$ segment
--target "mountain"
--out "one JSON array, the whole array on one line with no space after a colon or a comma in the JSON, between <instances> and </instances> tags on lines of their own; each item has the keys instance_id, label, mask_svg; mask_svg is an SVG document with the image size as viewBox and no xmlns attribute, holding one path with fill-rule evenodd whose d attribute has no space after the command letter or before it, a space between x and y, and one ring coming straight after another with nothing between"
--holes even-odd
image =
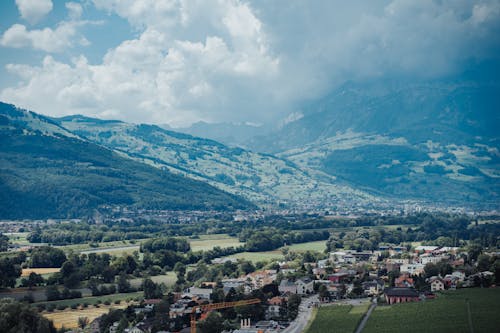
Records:
<instances>
[{"instance_id":1,"label":"mountain","mask_svg":"<svg viewBox=\"0 0 500 333\"><path fill-rule=\"evenodd\" d=\"M62 127L51 119L23 110L17 109L12 105L0 103L0 203L0 218L58 218L79 217L91 214L100 205L116 205L150 209L241 209L255 207L251 203L239 197L226 193L206 184L140 163L82 138Z\"/></svg>"},{"instance_id":2,"label":"mountain","mask_svg":"<svg viewBox=\"0 0 500 333\"><path fill-rule=\"evenodd\" d=\"M498 130L500 126L500 85L494 81L462 80L450 80L415 82L376 82L360 84L349 82L322 99L304 106L302 118L283 127L280 131L266 137L254 138L249 145L257 150L275 154L288 159L303 167L315 169L337 177L356 188L379 193L393 198L422 200L430 202L463 205L488 205L498 207L500 176Z\"/></svg>"},{"instance_id":3,"label":"mountain","mask_svg":"<svg viewBox=\"0 0 500 333\"><path fill-rule=\"evenodd\" d=\"M167 126L161 126L168 130L174 130L178 132L189 134L198 137L206 138L217 141L229 146L236 146L245 148L245 144L252 138L256 136L260 136L268 134L271 130L271 129L263 125L260 126L251 124L239 123L215 123L197 122L188 127L182 128L177 128L173 129Z\"/></svg>"},{"instance_id":4,"label":"mountain","mask_svg":"<svg viewBox=\"0 0 500 333\"><path fill-rule=\"evenodd\" d=\"M100 145L120 152L138 161L206 182L220 189L243 197L260 205L275 205L279 203L297 205L308 205L323 206L341 205L346 206L362 204L378 200L372 196L338 182L335 178L322 172L301 167L284 159L267 154L260 154L239 148L232 148L215 141L171 131L157 126L132 124L118 121L107 121L79 116L71 116L53 120L61 126L75 134Z\"/></svg>"}]
</instances>

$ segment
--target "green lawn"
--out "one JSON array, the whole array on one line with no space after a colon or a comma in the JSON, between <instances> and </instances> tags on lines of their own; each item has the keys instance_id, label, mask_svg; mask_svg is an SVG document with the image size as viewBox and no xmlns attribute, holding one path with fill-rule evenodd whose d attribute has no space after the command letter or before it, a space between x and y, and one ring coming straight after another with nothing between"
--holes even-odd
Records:
<instances>
[{"instance_id":1,"label":"green lawn","mask_svg":"<svg viewBox=\"0 0 500 333\"><path fill-rule=\"evenodd\" d=\"M306 333L328 333L332 332L341 333L353 333L361 319L369 306L368 303L360 306L344 305L336 305L320 307L318 310L314 320L311 324Z\"/></svg>"},{"instance_id":2,"label":"green lawn","mask_svg":"<svg viewBox=\"0 0 500 333\"><path fill-rule=\"evenodd\" d=\"M409 303L377 307L369 319L363 333L378 332L436 332L470 332L467 309L467 298L470 303L471 317L474 332L499 332L500 322L500 288L488 289L476 288L472 289L463 289L455 291L449 291L439 295L438 299L415 303Z\"/></svg>"}]
</instances>

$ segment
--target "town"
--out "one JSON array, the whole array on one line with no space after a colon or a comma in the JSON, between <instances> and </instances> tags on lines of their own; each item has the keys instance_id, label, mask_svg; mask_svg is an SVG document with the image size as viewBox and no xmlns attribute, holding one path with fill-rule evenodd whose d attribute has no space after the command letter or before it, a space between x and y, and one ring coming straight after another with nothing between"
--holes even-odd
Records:
<instances>
[{"instance_id":1,"label":"town","mask_svg":"<svg viewBox=\"0 0 500 333\"><path fill-rule=\"evenodd\" d=\"M200 215L196 221L197 236L182 236L193 229L193 222L173 223L162 222L148 224L158 235L146 239L137 229L141 222L134 222L130 216L118 224L116 218L103 217L96 221L5 222L0 263L2 274L0 297L14 298L30 306L53 323L60 332L189 332L278 333L315 332L314 324L324 310L351 308L357 311L346 331L353 331L364 321L369 332L372 318L379 313L373 310L405 303L437 304L459 290L478 290L491 289L497 295L495 286L500 277L500 254L496 248L498 223L494 216L484 217L428 213L392 216L333 217L328 215L297 215L249 218L238 213L232 217L227 216L215 223ZM223 233L227 224L235 224L240 224L238 238ZM168 229L170 236L162 236ZM203 234L209 229L214 234ZM73 239L63 245L64 239ZM87 237L94 238L87 244Z\"/></svg>"}]
</instances>

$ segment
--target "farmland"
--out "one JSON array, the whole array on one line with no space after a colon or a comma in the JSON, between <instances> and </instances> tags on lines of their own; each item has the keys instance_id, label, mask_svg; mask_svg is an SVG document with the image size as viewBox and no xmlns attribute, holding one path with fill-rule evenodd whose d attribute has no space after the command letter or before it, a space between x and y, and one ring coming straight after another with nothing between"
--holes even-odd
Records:
<instances>
[{"instance_id":1,"label":"farmland","mask_svg":"<svg viewBox=\"0 0 500 333\"><path fill-rule=\"evenodd\" d=\"M83 304L85 303L89 305L93 305L102 303L107 301L111 302L120 301L128 301L134 299L143 299L143 292L133 292L131 293L121 293L102 296L92 296L80 298L61 300L44 302L34 303L37 304L43 304L48 305L52 304L57 307L58 306L67 306L69 307L75 304Z\"/></svg>"},{"instance_id":2,"label":"farmland","mask_svg":"<svg viewBox=\"0 0 500 333\"><path fill-rule=\"evenodd\" d=\"M309 242L303 243L293 244L289 246L288 247L290 251L297 252L315 251L319 252L323 252L326 248L326 241L312 241L314 242Z\"/></svg>"},{"instance_id":3,"label":"farmland","mask_svg":"<svg viewBox=\"0 0 500 333\"><path fill-rule=\"evenodd\" d=\"M109 310L114 309L122 309L127 307L127 303L122 303L117 305L115 304L107 306L106 305L102 305L98 307L94 307L83 309L68 310L53 312L43 313L43 316L54 322L54 326L58 329L62 327L67 328L76 328L78 325L78 317L87 317L89 320L89 322L102 315L108 313Z\"/></svg>"},{"instance_id":4,"label":"farmland","mask_svg":"<svg viewBox=\"0 0 500 333\"><path fill-rule=\"evenodd\" d=\"M25 268L27 269L22 269L22 272L21 277L28 277L32 272L38 274L43 275L52 274L60 271L60 268Z\"/></svg>"},{"instance_id":5,"label":"farmland","mask_svg":"<svg viewBox=\"0 0 500 333\"><path fill-rule=\"evenodd\" d=\"M497 331L500 324L500 289L463 289L456 291L450 291L439 295L438 299L415 303L400 304L389 306L378 306L370 317L363 332L367 333L384 331L389 333L394 332L491 332ZM468 308L470 308L471 315L472 329L469 327ZM470 305L467 306L467 299Z\"/></svg>"},{"instance_id":6,"label":"farmland","mask_svg":"<svg viewBox=\"0 0 500 333\"><path fill-rule=\"evenodd\" d=\"M324 306L319 308L315 318L306 332L307 333L331 333L333 328L335 332L342 333L353 333L359 322L368 308L368 304L360 305L360 306L342 305Z\"/></svg>"}]
</instances>

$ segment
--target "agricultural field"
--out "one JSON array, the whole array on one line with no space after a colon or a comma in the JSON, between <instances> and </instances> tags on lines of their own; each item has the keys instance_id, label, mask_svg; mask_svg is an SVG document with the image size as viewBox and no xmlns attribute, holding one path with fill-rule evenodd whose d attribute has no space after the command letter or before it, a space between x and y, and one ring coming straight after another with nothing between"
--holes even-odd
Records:
<instances>
[{"instance_id":1,"label":"agricultural field","mask_svg":"<svg viewBox=\"0 0 500 333\"><path fill-rule=\"evenodd\" d=\"M368 303L359 306L345 305L340 305L324 306L319 308L313 321L305 333L328 333L332 332L341 333L353 333L369 306Z\"/></svg>"},{"instance_id":2,"label":"agricultural field","mask_svg":"<svg viewBox=\"0 0 500 333\"><path fill-rule=\"evenodd\" d=\"M216 246L223 248L232 247L239 247L245 244L241 242L236 237L232 237L226 234L212 234L210 235L200 235L198 239L190 239L188 240L190 244L192 251L204 251L213 249Z\"/></svg>"},{"instance_id":3,"label":"agricultural field","mask_svg":"<svg viewBox=\"0 0 500 333\"><path fill-rule=\"evenodd\" d=\"M275 251L255 252L243 252L228 256L228 258L232 258L249 260L255 263L255 262L264 261L278 260L282 260L285 258L280 250L273 250Z\"/></svg>"},{"instance_id":4,"label":"agricultural field","mask_svg":"<svg viewBox=\"0 0 500 333\"><path fill-rule=\"evenodd\" d=\"M437 332L497 332L500 325L500 288L489 289L475 288L473 289L463 289L455 291L449 291L438 295L438 299L415 303L400 304L389 306L378 306L370 317L363 332L367 333L384 332Z\"/></svg>"},{"instance_id":5,"label":"agricultural field","mask_svg":"<svg viewBox=\"0 0 500 333\"><path fill-rule=\"evenodd\" d=\"M43 315L46 318L53 321L54 325L57 329L63 328L74 328L78 327L78 318L83 317L87 317L89 320L89 322L102 315L107 313L113 309L122 309L127 307L127 303L123 302L120 304L113 304L108 306L104 305L100 305L99 308L93 307L88 308L84 309L74 309L52 312L44 312Z\"/></svg>"},{"instance_id":6,"label":"agricultural field","mask_svg":"<svg viewBox=\"0 0 500 333\"><path fill-rule=\"evenodd\" d=\"M56 273L60 271L60 268L24 268L26 269L22 269L21 277L27 277L33 272L40 275L45 276L52 275L50 274Z\"/></svg>"},{"instance_id":7,"label":"agricultural field","mask_svg":"<svg viewBox=\"0 0 500 333\"><path fill-rule=\"evenodd\" d=\"M93 305L106 302L105 301L113 302L118 300L123 301L129 301L135 299L143 299L143 292L139 291L139 292L113 294L100 296L92 296L80 298L62 300L41 302L37 303L34 303L34 305L43 304L47 305L52 304L56 306L66 306L70 307L71 305L78 304L82 304L86 303L89 305Z\"/></svg>"},{"instance_id":8,"label":"agricultural field","mask_svg":"<svg viewBox=\"0 0 500 333\"><path fill-rule=\"evenodd\" d=\"M326 248L326 240L322 240L324 241L317 241L302 243L297 244L293 244L286 247L290 250L288 251L297 252L303 252L310 251L323 252Z\"/></svg>"},{"instance_id":9,"label":"agricultural field","mask_svg":"<svg viewBox=\"0 0 500 333\"><path fill-rule=\"evenodd\" d=\"M169 273L168 271L165 275L161 275L153 276L149 277L152 281L159 284L163 283L167 286L173 286L177 280L177 277L175 272L171 271ZM130 279L129 281L132 287L137 288L142 284L143 280L143 278L138 278L134 279Z\"/></svg>"}]
</instances>

